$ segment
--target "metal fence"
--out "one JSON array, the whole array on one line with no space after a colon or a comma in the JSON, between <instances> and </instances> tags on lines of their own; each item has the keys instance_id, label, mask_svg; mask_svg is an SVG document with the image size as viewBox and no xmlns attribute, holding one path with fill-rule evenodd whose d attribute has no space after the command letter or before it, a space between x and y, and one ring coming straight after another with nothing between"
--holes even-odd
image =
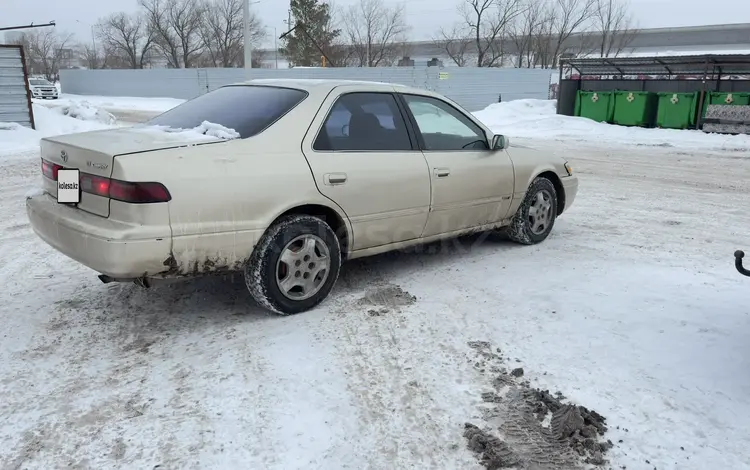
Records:
<instances>
[{"instance_id":1,"label":"metal fence","mask_svg":"<svg viewBox=\"0 0 750 470\"><path fill-rule=\"evenodd\" d=\"M481 110L501 97L503 101L522 99L548 99L551 74L550 70L530 69L519 69L439 67L418 67L362 68L304 68L282 69L254 69L250 70L225 68L185 69L101 70L60 70L61 85L63 93L109 96L160 97L190 99L224 85L257 78L296 78L361 80L397 83L440 92L471 111Z\"/></svg>"},{"instance_id":2,"label":"metal fence","mask_svg":"<svg viewBox=\"0 0 750 470\"><path fill-rule=\"evenodd\" d=\"M21 46L11 45L0 45L0 122L15 122L27 127L34 128L34 124L30 98L28 94L28 87L24 63L23 50Z\"/></svg>"}]
</instances>

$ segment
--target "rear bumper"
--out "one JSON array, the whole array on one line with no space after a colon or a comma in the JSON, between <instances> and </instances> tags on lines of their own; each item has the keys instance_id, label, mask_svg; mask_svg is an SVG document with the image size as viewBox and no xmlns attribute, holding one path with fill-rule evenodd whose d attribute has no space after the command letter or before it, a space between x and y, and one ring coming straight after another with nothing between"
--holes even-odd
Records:
<instances>
[{"instance_id":1,"label":"rear bumper","mask_svg":"<svg viewBox=\"0 0 750 470\"><path fill-rule=\"evenodd\" d=\"M576 175L561 178L565 196L565 206L563 212L567 211L573 203L577 195L579 183Z\"/></svg>"},{"instance_id":2,"label":"rear bumper","mask_svg":"<svg viewBox=\"0 0 750 470\"><path fill-rule=\"evenodd\" d=\"M155 237L150 233L148 239L139 233L139 226L114 221L60 204L48 194L44 194L26 199L27 214L34 232L47 243L70 258L98 272L112 277L125 279L156 275L169 269L164 263L170 257L171 241L171 234L167 233L162 237Z\"/></svg>"}]
</instances>

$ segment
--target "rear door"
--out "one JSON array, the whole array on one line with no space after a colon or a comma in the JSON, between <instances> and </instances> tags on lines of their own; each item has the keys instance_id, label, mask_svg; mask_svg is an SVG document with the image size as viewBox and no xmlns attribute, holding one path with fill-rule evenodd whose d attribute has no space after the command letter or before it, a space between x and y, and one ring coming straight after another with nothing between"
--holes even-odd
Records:
<instances>
[{"instance_id":1,"label":"rear door","mask_svg":"<svg viewBox=\"0 0 750 470\"><path fill-rule=\"evenodd\" d=\"M497 222L506 216L511 203L514 187L514 171L512 162L506 150L490 150L491 138L487 131L462 111L448 102L437 97L413 94L400 94L417 129L419 141L429 166L432 183L432 192L430 214L423 236L428 237Z\"/></svg>"},{"instance_id":2,"label":"rear door","mask_svg":"<svg viewBox=\"0 0 750 470\"><path fill-rule=\"evenodd\" d=\"M412 132L407 126L404 111L399 104L392 87L384 86L368 86L367 91L351 86L338 87L328 96L310 127L303 143L303 148L320 192L340 206L350 219L353 231L350 249L352 251L419 238L427 221L430 202L430 179L428 166Z\"/></svg>"}]
</instances>

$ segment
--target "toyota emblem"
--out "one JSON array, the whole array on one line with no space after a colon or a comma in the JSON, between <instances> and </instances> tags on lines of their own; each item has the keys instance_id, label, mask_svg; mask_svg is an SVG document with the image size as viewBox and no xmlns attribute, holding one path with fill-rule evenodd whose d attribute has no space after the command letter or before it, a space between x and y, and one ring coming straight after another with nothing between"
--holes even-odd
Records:
<instances>
[{"instance_id":1,"label":"toyota emblem","mask_svg":"<svg viewBox=\"0 0 750 470\"><path fill-rule=\"evenodd\" d=\"M66 151L64 150L62 150L60 154L61 158L64 161L62 162L67 162L68 158L68 155Z\"/></svg>"}]
</instances>

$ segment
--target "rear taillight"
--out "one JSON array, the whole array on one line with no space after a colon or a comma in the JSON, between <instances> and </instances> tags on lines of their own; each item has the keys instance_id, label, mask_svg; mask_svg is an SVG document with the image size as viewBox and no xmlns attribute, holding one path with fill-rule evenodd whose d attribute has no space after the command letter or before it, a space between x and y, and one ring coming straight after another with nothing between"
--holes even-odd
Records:
<instances>
[{"instance_id":1,"label":"rear taillight","mask_svg":"<svg viewBox=\"0 0 750 470\"><path fill-rule=\"evenodd\" d=\"M171 195L165 186L160 183L152 182L128 182L80 172L80 191L129 203L152 203L167 202L171 200ZM64 167L42 159L42 172L45 177L57 182L57 172Z\"/></svg>"},{"instance_id":2,"label":"rear taillight","mask_svg":"<svg viewBox=\"0 0 750 470\"><path fill-rule=\"evenodd\" d=\"M147 182L135 183L116 180L110 180L109 197L116 200L133 203L144 203L167 202L171 200L171 196L166 187L160 183L152 182Z\"/></svg>"},{"instance_id":3,"label":"rear taillight","mask_svg":"<svg viewBox=\"0 0 750 470\"><path fill-rule=\"evenodd\" d=\"M58 170L63 168L62 166L52 163L42 159L42 172L44 176L57 182L57 175Z\"/></svg>"}]
</instances>

